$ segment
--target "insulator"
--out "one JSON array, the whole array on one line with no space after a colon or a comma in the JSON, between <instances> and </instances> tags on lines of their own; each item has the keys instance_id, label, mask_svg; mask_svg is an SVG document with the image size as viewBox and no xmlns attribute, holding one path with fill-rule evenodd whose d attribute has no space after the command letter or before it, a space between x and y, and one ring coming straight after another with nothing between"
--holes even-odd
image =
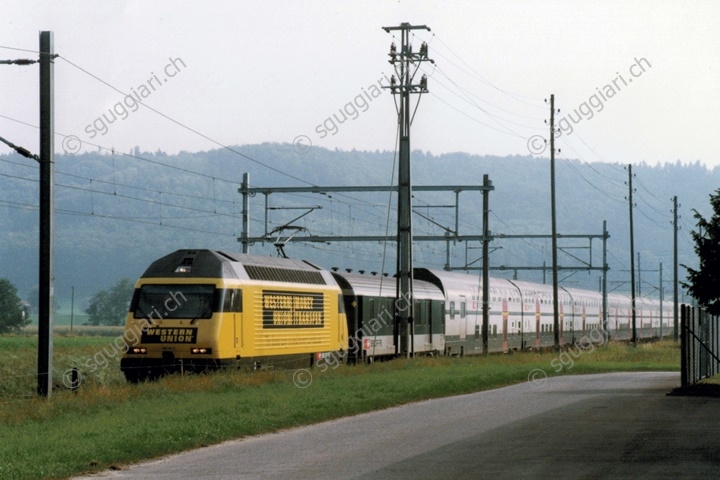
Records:
<instances>
[{"instance_id":1,"label":"insulator","mask_svg":"<svg viewBox=\"0 0 720 480\"><path fill-rule=\"evenodd\" d=\"M27 158L32 158L33 160L34 156L30 151L23 147L17 146L15 149L17 153Z\"/></svg>"},{"instance_id":2,"label":"insulator","mask_svg":"<svg viewBox=\"0 0 720 480\"><path fill-rule=\"evenodd\" d=\"M428 46L426 42L423 42L420 49L420 55L422 58L426 58L428 54Z\"/></svg>"},{"instance_id":3,"label":"insulator","mask_svg":"<svg viewBox=\"0 0 720 480\"><path fill-rule=\"evenodd\" d=\"M397 82L396 77L393 75L391 75L391 79L390 80L391 86L395 86Z\"/></svg>"}]
</instances>

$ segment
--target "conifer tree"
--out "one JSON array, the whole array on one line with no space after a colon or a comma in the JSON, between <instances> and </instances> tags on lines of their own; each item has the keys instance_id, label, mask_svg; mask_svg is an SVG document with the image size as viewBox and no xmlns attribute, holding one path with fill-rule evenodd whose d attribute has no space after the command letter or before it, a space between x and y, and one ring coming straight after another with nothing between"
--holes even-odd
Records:
<instances>
[{"instance_id":1,"label":"conifer tree","mask_svg":"<svg viewBox=\"0 0 720 480\"><path fill-rule=\"evenodd\" d=\"M720 314L720 188L709 196L713 214L709 220L705 219L699 212L693 210L696 221L697 231L691 231L691 235L695 244L695 251L699 260L698 270L682 265L688 272L688 282L683 284L691 296L696 299L699 305L715 316Z\"/></svg>"}]
</instances>

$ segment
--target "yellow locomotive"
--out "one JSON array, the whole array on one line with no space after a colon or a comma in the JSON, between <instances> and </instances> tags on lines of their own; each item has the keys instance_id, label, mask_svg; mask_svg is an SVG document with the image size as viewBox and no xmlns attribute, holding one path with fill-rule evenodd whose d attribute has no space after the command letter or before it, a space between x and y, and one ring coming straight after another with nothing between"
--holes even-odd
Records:
<instances>
[{"instance_id":1,"label":"yellow locomotive","mask_svg":"<svg viewBox=\"0 0 720 480\"><path fill-rule=\"evenodd\" d=\"M275 366L285 368L309 366L324 353L347 350L348 338L347 323L341 291L330 272L305 261L238 254L207 250L179 250L153 262L137 282L128 315L124 334L128 347L121 361L121 368L129 382L135 382L177 371L202 371L226 366L260 368Z\"/></svg>"}]
</instances>

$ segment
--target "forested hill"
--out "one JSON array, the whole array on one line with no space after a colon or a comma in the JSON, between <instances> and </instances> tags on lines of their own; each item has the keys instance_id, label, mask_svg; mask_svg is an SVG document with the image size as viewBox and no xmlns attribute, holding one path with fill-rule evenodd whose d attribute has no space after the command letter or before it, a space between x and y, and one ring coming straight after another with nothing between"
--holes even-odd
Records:
<instances>
[{"instance_id":1,"label":"forested hill","mask_svg":"<svg viewBox=\"0 0 720 480\"><path fill-rule=\"evenodd\" d=\"M316 147L302 155L289 144L263 144L176 155L135 151L126 154L96 153L56 156L56 293L65 307L73 285L79 304L97 290L107 288L126 276L134 281L152 260L178 248L205 248L240 251L242 201L238 191L244 172L249 172L251 186L389 185L393 183L394 152L333 151ZM678 161L657 166L633 165L635 248L639 256L641 294L657 293L660 262L666 291L671 293L673 240L672 222L672 196L678 196L681 216L679 237L680 263L697 264L689 234L694 224L692 209L710 215L709 194L720 188L720 170ZM412 172L414 185L456 185L479 184L487 173L495 188L490 194L490 228L493 234L546 235L550 233L550 171L548 159L528 156L494 157L456 153L437 156L419 151L412 154ZM562 234L601 234L604 219L609 232L608 255L610 289L626 292L629 279L629 215L626 165L558 160L556 167L558 232ZM13 154L0 155L0 278L11 279L24 299L37 282L38 217L38 164ZM269 229L285 224L306 211L297 207L321 207L294 223L314 235L394 235L395 197L387 193L271 194L270 198ZM285 249L289 256L311 260L323 266L392 272L395 264L394 246L374 243L290 244ZM444 227L454 230L454 193L419 193L414 196L414 233L444 235ZM492 244L491 266L539 266L552 264L549 239L496 239ZM460 234L480 234L482 217L480 192L460 193ZM446 244L415 243L415 264L441 269L446 261ZM591 254L587 240L561 240L560 266L578 266ZM449 242L452 266L461 266L480 257L479 243ZM600 271L561 274L563 285L597 289ZM251 236L264 232L264 194L251 199ZM602 242L592 242L592 265L602 264ZM541 271L520 271L517 278L542 282ZM254 245L250 253L276 255L274 246ZM494 276L514 275L511 271L493 271Z\"/></svg>"}]
</instances>

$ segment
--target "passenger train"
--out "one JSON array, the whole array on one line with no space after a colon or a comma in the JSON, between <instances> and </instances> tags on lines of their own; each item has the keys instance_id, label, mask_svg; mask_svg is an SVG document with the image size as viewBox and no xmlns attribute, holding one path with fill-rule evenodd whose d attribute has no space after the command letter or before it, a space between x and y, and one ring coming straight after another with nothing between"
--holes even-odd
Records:
<instances>
[{"instance_id":1,"label":"passenger train","mask_svg":"<svg viewBox=\"0 0 720 480\"><path fill-rule=\"evenodd\" d=\"M225 366L259 368L294 368L311 365L336 352L350 362L371 361L398 355L398 338L394 330L396 312L413 305L412 340L408 346L414 354L474 355L483 353L481 279L476 275L421 268L414 269L413 298L397 298L395 279L380 275L330 271L306 261L203 250L179 250L153 262L137 282L128 313L124 335L128 346L120 366L130 383L176 371L201 371ZM554 346L552 286L498 278L490 278L489 297L488 352L501 352ZM559 336L561 345L587 341L590 332L602 332L604 317L610 339L631 339L631 298L622 295L608 294L606 316L600 293L570 288L559 288ZM636 302L636 329L638 338L662 337L672 333L672 303L638 298Z\"/></svg>"}]
</instances>

